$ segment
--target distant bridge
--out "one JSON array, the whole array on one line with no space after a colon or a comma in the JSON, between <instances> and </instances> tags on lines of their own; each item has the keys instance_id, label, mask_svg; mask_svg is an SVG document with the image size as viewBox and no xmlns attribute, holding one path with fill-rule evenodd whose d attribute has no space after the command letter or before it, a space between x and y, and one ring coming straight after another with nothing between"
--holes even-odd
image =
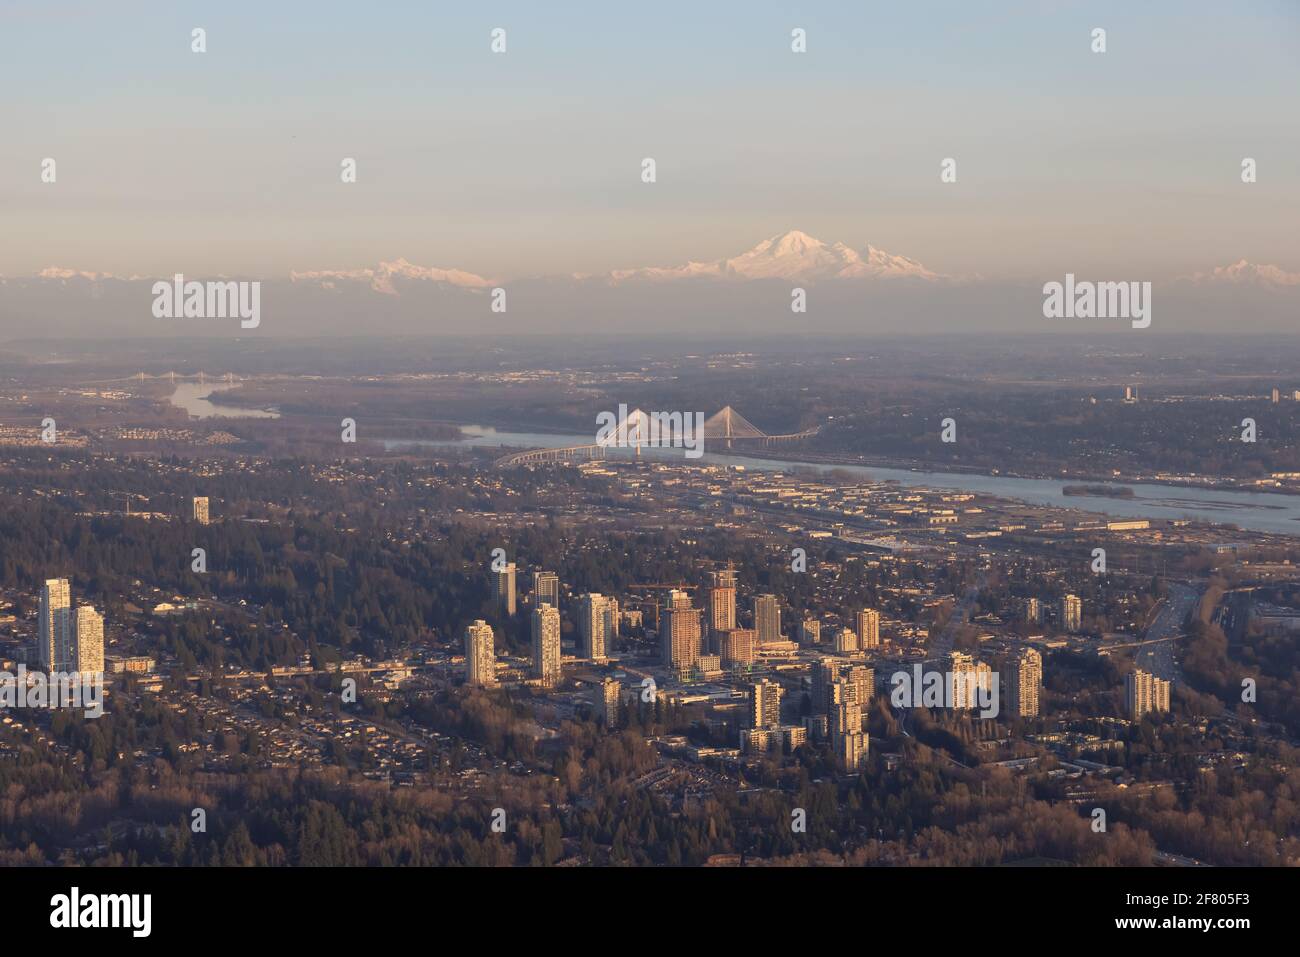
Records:
<instances>
[{"instance_id":1,"label":"distant bridge","mask_svg":"<svg viewBox=\"0 0 1300 957\"><path fill-rule=\"evenodd\" d=\"M505 467L523 464L604 459L608 448L633 448L638 458L642 447L681 447L681 414L648 413L636 408L617 424L612 433L594 443L560 448L534 449L512 453L499 458L495 464ZM819 426L796 433L773 435L766 434L729 405L704 421L702 440L723 441L729 450L735 442L754 442L766 445L800 441L814 435L820 430Z\"/></svg>"},{"instance_id":2,"label":"distant bridge","mask_svg":"<svg viewBox=\"0 0 1300 957\"><path fill-rule=\"evenodd\" d=\"M218 374L214 374L201 371L186 373L172 371L156 374L150 374L142 371L133 375L109 379L95 380L83 384L88 385L104 384L119 382L136 382L142 385L148 380L167 380L172 383L188 380L195 380L203 384L210 380L216 382L220 381L229 384L244 381L242 377L230 372Z\"/></svg>"}]
</instances>

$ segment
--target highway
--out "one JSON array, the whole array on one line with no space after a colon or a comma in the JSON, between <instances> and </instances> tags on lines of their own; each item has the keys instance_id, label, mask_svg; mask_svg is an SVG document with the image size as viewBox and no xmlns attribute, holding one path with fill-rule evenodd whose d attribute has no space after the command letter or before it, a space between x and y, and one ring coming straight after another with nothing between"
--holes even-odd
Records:
<instances>
[{"instance_id":1,"label":"highway","mask_svg":"<svg viewBox=\"0 0 1300 957\"><path fill-rule=\"evenodd\" d=\"M1199 601L1203 590L1178 583L1170 583L1168 600L1148 629L1136 658L1138 668L1180 685L1185 682L1178 659L1178 647L1176 639L1184 634L1183 623Z\"/></svg>"},{"instance_id":2,"label":"highway","mask_svg":"<svg viewBox=\"0 0 1300 957\"><path fill-rule=\"evenodd\" d=\"M985 581L983 573L981 573L979 580L966 591L955 606L941 634L927 646L927 661L944 663L953 650L954 641L959 629L969 623L969 619Z\"/></svg>"}]
</instances>

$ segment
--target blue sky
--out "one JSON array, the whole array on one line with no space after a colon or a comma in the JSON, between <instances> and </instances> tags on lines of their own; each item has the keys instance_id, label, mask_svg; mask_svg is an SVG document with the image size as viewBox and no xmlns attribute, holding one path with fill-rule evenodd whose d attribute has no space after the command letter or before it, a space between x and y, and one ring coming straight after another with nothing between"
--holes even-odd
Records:
<instances>
[{"instance_id":1,"label":"blue sky","mask_svg":"<svg viewBox=\"0 0 1300 957\"><path fill-rule=\"evenodd\" d=\"M1300 7L1297 2L540 3L70 3L0 0L0 212L0 275L24 274L51 265L129 273L211 272L281 274L291 269L346 268L397 258L502 277L674 263L732 255L786 228L913 257L938 271L1013 278L1124 266L1157 278L1243 259L1300 268ZM1259 162L1259 182L1245 187L1238 176L1244 155ZM641 184L638 164L645 155L657 160L659 182ZM58 161L58 183L41 184L39 163L47 155ZM339 161L356 157L360 182L340 184ZM790 53L791 28L808 30L808 54ZM207 28L208 53L190 53L190 29ZM489 52L489 30L508 30L507 54ZM957 158L958 183L940 184L939 162ZM1107 29L1107 54L1090 52L1092 28Z\"/></svg>"}]
</instances>

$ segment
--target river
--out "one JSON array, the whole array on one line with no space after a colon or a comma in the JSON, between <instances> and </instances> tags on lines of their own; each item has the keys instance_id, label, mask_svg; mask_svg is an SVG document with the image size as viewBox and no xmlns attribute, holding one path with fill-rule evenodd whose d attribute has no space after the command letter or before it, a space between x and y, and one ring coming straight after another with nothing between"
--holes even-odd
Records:
<instances>
[{"instance_id":1,"label":"river","mask_svg":"<svg viewBox=\"0 0 1300 957\"><path fill-rule=\"evenodd\" d=\"M185 410L193 418L279 418L279 413L274 411L223 405L211 401L211 396L215 393L238 387L236 385L221 383L216 384L180 383L170 398L172 404Z\"/></svg>"},{"instance_id":2,"label":"river","mask_svg":"<svg viewBox=\"0 0 1300 957\"><path fill-rule=\"evenodd\" d=\"M898 481L902 486L967 491L1039 505L1073 509L1118 518L1189 519L1213 523L1230 523L1249 530L1300 537L1300 496L1265 492L1223 491L1146 482L1115 483L1134 490L1134 498L1105 498L1064 495L1064 486L1085 484L1080 480L1063 481L962 473L955 473L767 459L710 452L697 459L683 459L680 449L644 449L642 457L693 464L730 465L765 471L810 470L817 473L838 471L877 481ZM489 426L463 425L464 440L394 440L383 443L388 450L415 446L499 448L504 455L512 450L534 448L558 448L591 443L591 436L499 431Z\"/></svg>"}]
</instances>

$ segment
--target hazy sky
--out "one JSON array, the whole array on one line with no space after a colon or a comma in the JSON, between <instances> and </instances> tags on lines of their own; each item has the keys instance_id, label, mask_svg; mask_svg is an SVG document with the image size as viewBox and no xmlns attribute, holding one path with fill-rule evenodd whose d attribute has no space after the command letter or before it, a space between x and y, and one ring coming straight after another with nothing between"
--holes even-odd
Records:
<instances>
[{"instance_id":1,"label":"hazy sky","mask_svg":"<svg viewBox=\"0 0 1300 957\"><path fill-rule=\"evenodd\" d=\"M352 268L398 257L500 278L711 259L734 254L786 228L909 256L940 272L1016 278L1110 269L1158 278L1244 259L1300 270L1300 2L1271 2L715 2L591 3L87 2L0 0L0 275L22 275L53 265L128 274L283 274L291 269ZM938 164L949 155L958 162L958 183L941 185ZM1239 164L1246 155L1258 160L1259 182L1242 185ZM341 158L358 159L359 183L340 184ZM658 183L640 182L640 160L649 155L658 163ZM190 30L207 28L208 53L190 53ZM508 53L490 53L489 31L507 29ZM794 26L808 30L808 53L789 51ZM58 183L40 183L40 161L56 158ZM1090 51L1092 28L1106 28L1108 53Z\"/></svg>"}]
</instances>

